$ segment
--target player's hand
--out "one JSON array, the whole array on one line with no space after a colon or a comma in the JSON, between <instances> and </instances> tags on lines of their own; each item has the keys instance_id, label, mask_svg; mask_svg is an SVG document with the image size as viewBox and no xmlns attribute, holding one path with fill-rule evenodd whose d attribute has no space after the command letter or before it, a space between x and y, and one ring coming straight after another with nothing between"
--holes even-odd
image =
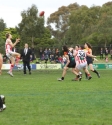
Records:
<instances>
[{"instance_id":1,"label":"player's hand","mask_svg":"<svg viewBox=\"0 0 112 125\"><path fill-rule=\"evenodd\" d=\"M95 57L94 60L94 61L98 61Z\"/></svg>"},{"instance_id":2,"label":"player's hand","mask_svg":"<svg viewBox=\"0 0 112 125\"><path fill-rule=\"evenodd\" d=\"M19 38L17 39L16 40L17 43L21 41L20 40Z\"/></svg>"}]
</instances>

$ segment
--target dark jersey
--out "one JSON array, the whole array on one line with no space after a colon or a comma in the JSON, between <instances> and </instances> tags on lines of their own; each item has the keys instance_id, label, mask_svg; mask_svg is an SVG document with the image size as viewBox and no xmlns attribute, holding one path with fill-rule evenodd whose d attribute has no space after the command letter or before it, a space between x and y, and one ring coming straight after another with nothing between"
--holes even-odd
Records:
<instances>
[{"instance_id":1,"label":"dark jersey","mask_svg":"<svg viewBox=\"0 0 112 125\"><path fill-rule=\"evenodd\" d=\"M70 68L75 68L76 62L75 64L75 59L73 55L73 52L69 51L68 54L68 55L70 62L68 66Z\"/></svg>"},{"instance_id":2,"label":"dark jersey","mask_svg":"<svg viewBox=\"0 0 112 125\"><path fill-rule=\"evenodd\" d=\"M88 56L86 56L87 64L90 65L88 64L93 64L93 58ZM89 48L87 49L84 50L84 51L89 54L90 54L91 49Z\"/></svg>"}]
</instances>

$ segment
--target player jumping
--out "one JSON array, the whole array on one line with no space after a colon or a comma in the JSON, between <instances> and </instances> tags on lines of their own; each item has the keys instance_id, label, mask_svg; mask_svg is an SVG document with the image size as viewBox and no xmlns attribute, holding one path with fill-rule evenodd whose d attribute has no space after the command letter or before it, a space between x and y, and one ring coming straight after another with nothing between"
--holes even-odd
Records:
<instances>
[{"instance_id":1,"label":"player jumping","mask_svg":"<svg viewBox=\"0 0 112 125\"><path fill-rule=\"evenodd\" d=\"M8 72L9 75L13 77L12 71L14 67L15 62L15 58L16 58L16 62L17 64L20 59L20 54L16 52L14 52L13 53L12 48L16 46L15 45L19 42L20 42L20 39L16 39L16 42L14 43L12 43L11 38L12 40L12 35L9 33L7 33L6 36L6 41L5 45L6 55L10 60L11 61L10 70Z\"/></svg>"}]
</instances>

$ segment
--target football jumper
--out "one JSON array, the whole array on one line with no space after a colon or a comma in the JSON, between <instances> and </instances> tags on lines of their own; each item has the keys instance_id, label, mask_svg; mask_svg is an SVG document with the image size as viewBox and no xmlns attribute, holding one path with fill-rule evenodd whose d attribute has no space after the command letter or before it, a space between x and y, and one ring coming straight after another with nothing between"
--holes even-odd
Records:
<instances>
[{"instance_id":1,"label":"football jumper","mask_svg":"<svg viewBox=\"0 0 112 125\"><path fill-rule=\"evenodd\" d=\"M5 43L5 49L6 55L9 59L11 57L14 52L12 51L12 47L11 46L8 42L7 40L9 39L7 39Z\"/></svg>"},{"instance_id":2,"label":"football jumper","mask_svg":"<svg viewBox=\"0 0 112 125\"><path fill-rule=\"evenodd\" d=\"M73 55L73 52L69 51L68 54L70 62L68 66L67 67L71 68L75 68L76 64L75 59Z\"/></svg>"},{"instance_id":3,"label":"football jumper","mask_svg":"<svg viewBox=\"0 0 112 125\"><path fill-rule=\"evenodd\" d=\"M87 64L86 58L86 54L84 50L78 50L76 57L77 63L76 68L80 70L84 68L86 68Z\"/></svg>"},{"instance_id":4,"label":"football jumper","mask_svg":"<svg viewBox=\"0 0 112 125\"><path fill-rule=\"evenodd\" d=\"M90 65L88 64L93 64L93 60L92 57L86 56L87 64ZM89 54L90 54L91 49L89 48L84 50L86 51L85 52Z\"/></svg>"}]
</instances>

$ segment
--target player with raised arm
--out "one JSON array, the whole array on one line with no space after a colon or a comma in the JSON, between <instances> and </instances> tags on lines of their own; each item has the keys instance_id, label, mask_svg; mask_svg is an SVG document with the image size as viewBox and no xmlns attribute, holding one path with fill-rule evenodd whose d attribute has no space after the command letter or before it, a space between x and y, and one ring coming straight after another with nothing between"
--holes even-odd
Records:
<instances>
[{"instance_id":1,"label":"player with raised arm","mask_svg":"<svg viewBox=\"0 0 112 125\"><path fill-rule=\"evenodd\" d=\"M86 61L87 59L87 63L88 65L90 70L95 73L97 74L98 78L100 78L100 73L99 75L98 71L93 68L93 58L88 56L87 54ZM84 47L86 48L84 49L86 53L93 55L92 54L92 48L90 44L89 43L85 43ZM87 74L85 74L86 76L87 79Z\"/></svg>"},{"instance_id":2,"label":"player with raised arm","mask_svg":"<svg viewBox=\"0 0 112 125\"><path fill-rule=\"evenodd\" d=\"M15 63L15 59L16 57L16 62L17 64L20 59L20 54L16 52L14 52L13 53L12 48L16 46L16 44L20 42L20 39L16 39L16 42L14 43L12 43L11 38L12 40L12 35L9 33L6 34L6 38L5 47L6 55L10 60L11 61L10 70L8 72L9 75L13 77L12 71Z\"/></svg>"}]
</instances>

